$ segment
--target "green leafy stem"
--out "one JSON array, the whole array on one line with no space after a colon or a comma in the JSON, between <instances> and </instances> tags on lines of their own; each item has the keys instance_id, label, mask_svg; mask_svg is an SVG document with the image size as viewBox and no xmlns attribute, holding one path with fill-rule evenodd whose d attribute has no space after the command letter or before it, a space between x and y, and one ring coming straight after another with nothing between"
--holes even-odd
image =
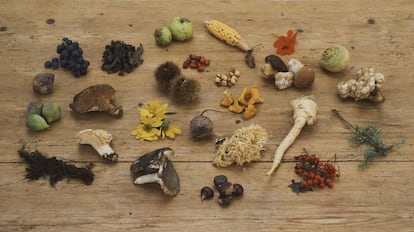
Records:
<instances>
[{"instance_id":1,"label":"green leafy stem","mask_svg":"<svg viewBox=\"0 0 414 232\"><path fill-rule=\"evenodd\" d=\"M360 168L363 169L367 168L370 161L377 157L383 157L387 156L388 152L394 148L399 146L405 143L405 140L402 139L397 141L390 145L386 145L381 139L382 131L375 126L369 125L362 127L354 126L346 120L340 115L339 111L333 108L331 110L335 116L336 116L348 127L353 130L354 136L349 139L351 143L359 145L365 144L371 146L364 151L364 159L359 165Z\"/></svg>"}]
</instances>

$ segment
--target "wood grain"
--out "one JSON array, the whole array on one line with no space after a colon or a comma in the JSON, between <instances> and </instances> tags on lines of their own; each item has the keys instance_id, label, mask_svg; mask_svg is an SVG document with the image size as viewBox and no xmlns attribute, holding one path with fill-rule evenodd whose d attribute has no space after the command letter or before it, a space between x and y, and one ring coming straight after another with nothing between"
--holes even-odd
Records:
<instances>
[{"instance_id":1,"label":"wood grain","mask_svg":"<svg viewBox=\"0 0 414 232\"><path fill-rule=\"evenodd\" d=\"M317 231L412 231L414 214L413 181L413 138L414 112L411 91L414 86L413 68L414 4L411 0L379 1L135 1L128 0L117 1L46 1L0 1L0 27L7 27L0 34L0 103L0 141L2 153L0 157L0 231L209 231L213 230L230 231L297 231L302 230ZM262 125L270 135L262 160L243 167L216 168L210 163L215 154L214 140L197 142L190 138L188 126L191 119L205 108L223 110L218 103L225 89L214 86L214 74L226 72L232 67L239 69L243 75L231 90L236 95L246 86L257 85L264 100L256 117L238 124L239 115L208 112L215 125L216 137L230 136L235 129L255 123ZM297 58L314 69L317 80L312 88L304 90L291 89L279 91L261 77L259 68L267 55L274 54L273 41L289 29L300 29L294 55L281 57L286 61L290 58ZM52 189L47 180L29 181L24 179L25 165L16 153L22 144L60 158L81 163L94 162L95 182L89 187L74 181L61 181ZM205 73L183 70L185 76L199 80L202 86L200 102L190 106L177 105L164 93L158 91L153 73L157 66L167 60L181 64L189 53L203 55L212 61ZM172 159L181 179L181 191L176 198L166 198L157 185L133 186L128 166L140 155L164 146L172 147L176 154ZM31 82L36 73L50 71L43 68L43 62L55 56L55 48L65 36L79 42L91 64L88 75L77 79L64 69L52 70L56 77L54 94L38 97L32 90ZM333 188L296 195L287 186L291 180L299 178L294 174L292 158L302 153L304 148L326 160L335 155L341 168L341 176ZM365 172L357 169L364 147L351 146L347 140L352 132L330 113L331 106L339 109L350 122L359 125L374 124L384 131L383 139L388 143L404 138L407 143L386 157L376 160ZM183 133L174 140L151 142L136 141L130 133L138 123L137 105L155 99L169 104L169 110L178 114L169 116L172 121L183 128ZM320 107L318 122L314 126L306 128L285 155L283 163L272 177L264 175L270 167L274 151L291 126L291 109L287 100L306 94L314 94ZM387 101L380 105L342 100L336 96L335 85L340 81L354 77L358 69L371 66L385 75L384 93ZM111 84L117 91L117 102L123 105L125 115L119 120L103 114L81 115L72 112L68 105L76 93L89 86L98 83ZM103 49L112 40L121 40L131 44L144 44L144 64L123 77L103 72L100 68ZM258 68L250 70L244 62L244 53L211 37L203 26L203 21L210 19L218 19L237 29L252 46L258 45L254 52ZM223 174L245 186L247 194L227 208L221 208L214 200L200 202L199 191L205 185L211 185L213 176ZM53 124L50 130L39 133L29 132L25 126L25 107L33 99L56 102L62 105L63 115L61 120ZM101 128L109 131L114 135L113 146L120 156L119 162L113 165L103 162L91 147L78 145L75 134L85 128ZM191 41L181 43L176 42L166 48L157 47L152 34L155 28L166 23L175 15L184 15L193 21L195 33ZM323 51L327 46L337 43L345 46L351 51L351 61L344 73L330 74L320 70L318 62ZM46 19L55 18L55 24L47 24Z\"/></svg>"}]
</instances>

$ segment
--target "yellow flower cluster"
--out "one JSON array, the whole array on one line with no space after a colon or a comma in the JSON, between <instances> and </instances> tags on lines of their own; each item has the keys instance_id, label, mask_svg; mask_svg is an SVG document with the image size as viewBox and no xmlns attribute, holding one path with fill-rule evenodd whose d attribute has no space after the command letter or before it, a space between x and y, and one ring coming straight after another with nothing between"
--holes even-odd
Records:
<instances>
[{"instance_id":1,"label":"yellow flower cluster","mask_svg":"<svg viewBox=\"0 0 414 232\"><path fill-rule=\"evenodd\" d=\"M175 138L175 135L181 134L182 131L180 127L171 124L171 122L165 117L168 104L161 104L157 100L153 100L148 102L146 107L142 108L138 108L140 116L140 124L130 134L135 136L137 140L155 141L160 137L164 140L166 136L171 139Z\"/></svg>"}]
</instances>

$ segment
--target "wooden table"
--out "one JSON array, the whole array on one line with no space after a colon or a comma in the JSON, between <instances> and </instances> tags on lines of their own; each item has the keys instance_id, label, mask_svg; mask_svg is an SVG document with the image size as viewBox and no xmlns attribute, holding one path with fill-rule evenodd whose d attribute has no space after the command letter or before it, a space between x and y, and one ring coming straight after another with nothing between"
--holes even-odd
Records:
<instances>
[{"instance_id":1,"label":"wooden table","mask_svg":"<svg viewBox=\"0 0 414 232\"><path fill-rule=\"evenodd\" d=\"M0 32L1 118L0 138L2 154L0 158L0 231L269 231L412 231L414 227L413 145L414 99L411 95L414 84L413 72L414 4L413 0L379 1L191 1L40 1L1 1L0 26L6 28ZM204 109L226 110L218 105L225 88L214 86L214 74L226 72L232 67L239 69L243 75L231 91L236 94L246 86L257 85L264 100L255 117L237 124L240 115L213 113L207 115L214 121L216 137L229 136L237 129L257 122L269 132L269 139L260 161L242 167L216 168L211 163L216 151L213 140L197 142L190 138L188 126L191 119ZM282 59L297 58L314 69L317 78L312 88L304 90L291 89L280 91L262 78L259 67L264 63L264 57L276 53L272 45L275 39L289 29L299 30L295 53ZM35 181L24 180L26 166L16 152L23 144L52 156L82 163L94 162L95 181L89 187L75 180L61 181L53 189L46 178ZM167 60L181 64L189 53L203 55L211 59L211 64L203 74L187 69L182 71L186 77L198 79L202 86L199 103L187 106L175 104L168 96L158 90L153 74L157 66ZM173 148L176 154L171 159L181 178L181 192L174 198L165 197L157 185L134 186L129 169L130 163L145 153L166 146ZM303 148L327 161L335 154L342 173L334 188L296 194L287 187L292 179L300 179L294 172L293 157L303 153ZM347 139L353 134L329 111L333 107L339 109L344 117L356 125L376 125L384 131L383 140L390 143L402 137L407 143L384 158L377 159L364 171L357 169L365 148L349 144ZM153 142L137 141L130 133L139 123L137 105L155 99L169 104L168 110L178 112L168 117L183 129L183 133L174 139ZM266 176L275 150L292 125L289 99L313 93L320 108L317 124L306 128L285 155L283 162L274 175ZM387 101L380 105L339 99L334 86L340 81L353 78L360 68L371 66L387 77L383 89ZM73 112L68 106L75 94L92 84L111 84L117 91L117 100L124 108L124 117L115 119L105 114L80 115ZM121 40L129 44L144 46L144 64L123 77L100 70L103 49L112 40ZM45 70L42 63L56 55L54 50L64 36L79 42L91 64L87 76L76 79L67 70ZM217 19L237 29L251 45L258 45L254 52L258 68L250 69L244 64L244 53L213 38L206 30L202 22L208 19ZM49 130L42 132L29 132L25 126L25 106L35 98L45 102L52 101L62 105L64 115ZM245 195L226 208L220 207L215 200L200 202L199 191L205 185L212 185L213 176L224 173L231 180L245 185ZM186 16L194 22L194 38L188 42L176 42L166 48L157 47L152 34L156 27L167 23L172 17L178 15ZM110 131L114 137L112 145L120 157L116 164L105 163L91 147L78 145L75 134L85 128L100 128ZM319 60L323 50L333 44L340 44L350 49L351 61L344 73L330 74L319 69ZM38 72L53 72L56 76L54 94L39 97L32 90L32 79ZM46 24L47 19L54 19L56 23Z\"/></svg>"}]
</instances>

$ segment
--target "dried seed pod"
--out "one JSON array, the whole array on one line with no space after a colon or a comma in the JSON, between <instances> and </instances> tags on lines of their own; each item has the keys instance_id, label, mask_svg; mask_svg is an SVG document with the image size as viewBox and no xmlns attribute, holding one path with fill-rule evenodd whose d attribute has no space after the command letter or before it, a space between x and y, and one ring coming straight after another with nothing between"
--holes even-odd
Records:
<instances>
[{"instance_id":1,"label":"dried seed pod","mask_svg":"<svg viewBox=\"0 0 414 232\"><path fill-rule=\"evenodd\" d=\"M214 185L218 188L225 183L229 182L228 181L227 177L224 175L219 175L215 176L213 181Z\"/></svg>"},{"instance_id":2,"label":"dried seed pod","mask_svg":"<svg viewBox=\"0 0 414 232\"><path fill-rule=\"evenodd\" d=\"M202 200L206 199L207 200L212 199L214 197L214 193L213 189L212 189L209 187L206 186L202 188L201 191L200 195Z\"/></svg>"},{"instance_id":3,"label":"dried seed pod","mask_svg":"<svg viewBox=\"0 0 414 232\"><path fill-rule=\"evenodd\" d=\"M182 76L177 79L176 78L172 86L172 95L175 101L180 104L190 104L195 102L199 99L200 85L199 81L195 79L188 79Z\"/></svg>"},{"instance_id":4,"label":"dried seed pod","mask_svg":"<svg viewBox=\"0 0 414 232\"><path fill-rule=\"evenodd\" d=\"M234 196L239 196L243 195L244 191L244 190L243 186L237 183L235 183L234 185L233 183L232 194Z\"/></svg>"},{"instance_id":5,"label":"dried seed pod","mask_svg":"<svg viewBox=\"0 0 414 232\"><path fill-rule=\"evenodd\" d=\"M206 116L202 115L206 112L210 110L204 110L201 114L193 118L190 123L190 128L191 136L195 139L203 139L211 137L214 128L212 120Z\"/></svg>"},{"instance_id":6,"label":"dried seed pod","mask_svg":"<svg viewBox=\"0 0 414 232\"><path fill-rule=\"evenodd\" d=\"M40 94L48 94L52 92L53 91L54 83L54 76L56 75L49 73L38 73L34 78L32 83L33 91Z\"/></svg>"},{"instance_id":7,"label":"dried seed pod","mask_svg":"<svg viewBox=\"0 0 414 232\"><path fill-rule=\"evenodd\" d=\"M175 63L168 61L158 66L154 74L159 86L164 90L168 90L171 88L172 82L175 78L176 78L181 74L181 70L180 69ZM184 64L187 66L189 65L189 61L187 65L187 63Z\"/></svg>"},{"instance_id":8,"label":"dried seed pod","mask_svg":"<svg viewBox=\"0 0 414 232\"><path fill-rule=\"evenodd\" d=\"M218 191L220 195L221 196L231 196L233 191L233 186L231 182L226 182L222 184L218 187Z\"/></svg>"},{"instance_id":9,"label":"dried seed pod","mask_svg":"<svg viewBox=\"0 0 414 232\"><path fill-rule=\"evenodd\" d=\"M222 207L226 206L229 206L230 204L232 199L231 196L219 196L218 201L219 205L224 206Z\"/></svg>"}]
</instances>

